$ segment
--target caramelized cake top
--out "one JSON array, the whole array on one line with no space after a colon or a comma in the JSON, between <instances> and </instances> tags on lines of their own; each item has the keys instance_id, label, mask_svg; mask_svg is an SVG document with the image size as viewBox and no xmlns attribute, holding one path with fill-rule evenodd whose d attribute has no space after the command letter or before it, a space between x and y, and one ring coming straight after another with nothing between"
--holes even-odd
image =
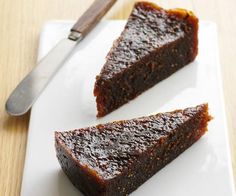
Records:
<instances>
[{"instance_id":1,"label":"caramelized cake top","mask_svg":"<svg viewBox=\"0 0 236 196\"><path fill-rule=\"evenodd\" d=\"M165 10L152 3L143 2L136 3L125 27L121 35L115 42L111 50L107 56L107 61L102 69L100 74L97 78L101 77L105 80L110 78L128 68L138 61L139 61L155 52L159 48L164 47L166 44L171 43L180 39L184 37L188 32L192 32L191 28L196 28L197 26L198 20L192 12L183 9L179 9Z\"/></svg>"}]
</instances>

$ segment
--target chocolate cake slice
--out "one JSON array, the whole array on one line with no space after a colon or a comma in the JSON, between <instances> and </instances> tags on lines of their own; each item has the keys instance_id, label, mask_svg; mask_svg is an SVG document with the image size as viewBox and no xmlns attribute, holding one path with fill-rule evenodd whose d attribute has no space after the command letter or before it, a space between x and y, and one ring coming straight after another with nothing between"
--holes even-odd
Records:
<instances>
[{"instance_id":1,"label":"chocolate cake slice","mask_svg":"<svg viewBox=\"0 0 236 196\"><path fill-rule=\"evenodd\" d=\"M57 156L63 170L74 185L87 196L124 196L130 193L136 189L159 170L178 156L200 138L207 130L207 126L208 122L211 118L208 113L208 104L203 104L195 107L164 113L160 113L155 115L128 120L114 122L65 132L56 132L55 135Z\"/></svg>"},{"instance_id":2,"label":"chocolate cake slice","mask_svg":"<svg viewBox=\"0 0 236 196\"><path fill-rule=\"evenodd\" d=\"M140 94L160 81L166 78L181 68L194 60L198 52L198 20L191 11L180 9L165 10L152 3L144 2L135 3L133 10L123 31L118 39L114 43L106 58L106 62L96 80L94 91L96 98L98 112L97 116L101 117L109 113Z\"/></svg>"}]
</instances>

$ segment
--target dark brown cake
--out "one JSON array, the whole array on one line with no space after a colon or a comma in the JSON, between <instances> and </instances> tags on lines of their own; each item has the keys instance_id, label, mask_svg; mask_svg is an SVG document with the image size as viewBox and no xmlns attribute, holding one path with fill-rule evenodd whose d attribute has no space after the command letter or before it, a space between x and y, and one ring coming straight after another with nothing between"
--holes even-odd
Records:
<instances>
[{"instance_id":1,"label":"dark brown cake","mask_svg":"<svg viewBox=\"0 0 236 196\"><path fill-rule=\"evenodd\" d=\"M128 194L136 189L159 170L178 156L200 138L207 131L207 123L211 118L208 113L208 105L204 104L198 106L166 113L161 113L147 117L143 117L135 119L104 124L66 132L56 132L55 135L57 156L62 168L73 184L87 196L123 196Z\"/></svg>"},{"instance_id":2,"label":"dark brown cake","mask_svg":"<svg viewBox=\"0 0 236 196\"><path fill-rule=\"evenodd\" d=\"M192 12L183 9L165 10L152 3L140 2L135 4L132 12L124 29L119 38L115 41L113 46L106 58L106 62L96 80L94 91L96 98L98 112L97 116L101 117L114 110L140 94L160 81L166 78L176 71L194 60L198 51L198 20Z\"/></svg>"}]
</instances>

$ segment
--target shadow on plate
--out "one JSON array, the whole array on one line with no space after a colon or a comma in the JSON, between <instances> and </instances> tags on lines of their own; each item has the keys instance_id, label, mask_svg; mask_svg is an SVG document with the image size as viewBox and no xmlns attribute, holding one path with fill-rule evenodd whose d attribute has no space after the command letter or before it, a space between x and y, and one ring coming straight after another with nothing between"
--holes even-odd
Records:
<instances>
[{"instance_id":1,"label":"shadow on plate","mask_svg":"<svg viewBox=\"0 0 236 196\"><path fill-rule=\"evenodd\" d=\"M67 196L65 195L72 196L83 196L83 194L77 190L69 180L65 174L64 174L62 170L59 170L57 174L58 180L58 196Z\"/></svg>"}]
</instances>

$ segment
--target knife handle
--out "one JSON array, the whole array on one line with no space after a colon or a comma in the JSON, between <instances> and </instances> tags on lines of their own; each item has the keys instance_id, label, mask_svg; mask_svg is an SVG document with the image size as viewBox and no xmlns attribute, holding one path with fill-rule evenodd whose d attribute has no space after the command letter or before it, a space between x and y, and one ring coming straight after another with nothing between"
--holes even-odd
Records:
<instances>
[{"instance_id":1,"label":"knife handle","mask_svg":"<svg viewBox=\"0 0 236 196\"><path fill-rule=\"evenodd\" d=\"M95 0L91 6L88 9L79 19L72 28L71 31L73 32L77 32L81 34L82 34L83 37L90 32L90 31L101 19L106 13L113 5L117 0Z\"/></svg>"}]
</instances>

